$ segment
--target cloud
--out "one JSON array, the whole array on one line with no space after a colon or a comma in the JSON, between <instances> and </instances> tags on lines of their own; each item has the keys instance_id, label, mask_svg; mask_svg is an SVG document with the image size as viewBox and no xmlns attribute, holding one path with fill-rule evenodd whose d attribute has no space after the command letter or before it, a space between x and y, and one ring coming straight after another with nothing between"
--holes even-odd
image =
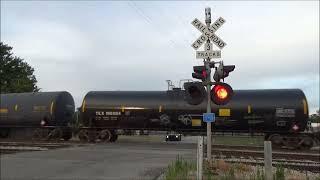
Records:
<instances>
[{"instance_id":1,"label":"cloud","mask_svg":"<svg viewBox=\"0 0 320 180\"><path fill-rule=\"evenodd\" d=\"M79 107L86 92L93 90L167 90L165 79L171 79L178 85L180 79L191 78L192 65L202 65L202 60L195 58L195 52L191 47L192 43L201 33L190 24L195 17L203 21L204 11L204 6L212 6L213 21L221 15L227 22L217 31L217 35L228 44L222 51L222 58L225 64L235 64L236 68L226 80L236 89L242 89L301 88L305 92L311 109L319 108L319 19L318 12L319 2L189 2L111 2L106 2L1 2L1 37L5 42L14 47L15 54L23 58L33 66L42 91L67 90L73 94ZM38 9L44 10L41 16L34 12Z\"/></svg>"},{"instance_id":2,"label":"cloud","mask_svg":"<svg viewBox=\"0 0 320 180\"><path fill-rule=\"evenodd\" d=\"M45 21L37 20L30 20L26 23L20 23L15 27L21 29L21 31L10 39L14 48L16 52L32 61L36 56L36 59L41 59L46 62L48 58L63 62L68 61L74 61L74 59L85 57L88 55L87 51L90 51L88 44L90 41L86 38L89 38L76 29L67 25L62 23ZM37 63L42 63L40 62L34 62Z\"/></svg>"}]
</instances>

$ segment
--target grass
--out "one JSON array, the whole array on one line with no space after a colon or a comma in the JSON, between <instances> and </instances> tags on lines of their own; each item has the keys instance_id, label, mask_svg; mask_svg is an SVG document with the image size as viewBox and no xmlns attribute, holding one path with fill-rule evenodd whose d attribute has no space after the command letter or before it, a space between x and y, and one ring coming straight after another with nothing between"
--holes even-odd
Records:
<instances>
[{"instance_id":1,"label":"grass","mask_svg":"<svg viewBox=\"0 0 320 180\"><path fill-rule=\"evenodd\" d=\"M280 165L276 167L276 171L273 175L273 179L278 180L285 180L285 174L284 167L281 165Z\"/></svg>"},{"instance_id":2,"label":"grass","mask_svg":"<svg viewBox=\"0 0 320 180\"><path fill-rule=\"evenodd\" d=\"M215 160L217 161L209 162L205 161L203 169L203 179L206 180L243 180L265 180L264 166L252 166L240 163L235 163L233 164L227 163L223 160ZM196 166L196 162L190 161L185 160L178 156L175 161L170 164L166 170L164 176L164 180L195 180L197 171ZM273 180L282 180L289 179L296 180L300 179L311 180L320 180L319 174L310 173L295 171L288 169L284 168L281 164L273 168Z\"/></svg>"},{"instance_id":3,"label":"grass","mask_svg":"<svg viewBox=\"0 0 320 180\"><path fill-rule=\"evenodd\" d=\"M165 179L168 180L179 180L194 179L197 167L195 162L191 161L184 160L181 156L177 156L176 160L169 165L165 173Z\"/></svg>"},{"instance_id":4,"label":"grass","mask_svg":"<svg viewBox=\"0 0 320 180\"><path fill-rule=\"evenodd\" d=\"M244 164L238 163L233 164L227 163L222 160L217 160L211 163L207 162L204 163L204 170L203 179L209 180L213 179L224 180L242 179L247 180L264 180L265 176L264 167L262 166L252 166ZM290 179L294 180L307 179L316 179L319 177L315 174L311 174L307 175L305 173L286 169L281 165L274 167L273 172L273 180L281 180Z\"/></svg>"},{"instance_id":5,"label":"grass","mask_svg":"<svg viewBox=\"0 0 320 180\"><path fill-rule=\"evenodd\" d=\"M265 137L255 136L257 137L239 136L215 136L213 137L214 141L214 144L234 145L240 145L257 146L263 146L264 138Z\"/></svg>"},{"instance_id":6,"label":"grass","mask_svg":"<svg viewBox=\"0 0 320 180\"><path fill-rule=\"evenodd\" d=\"M255 173L256 174L254 174L250 176L250 180L264 180L265 179L264 170L260 167L258 167Z\"/></svg>"}]
</instances>

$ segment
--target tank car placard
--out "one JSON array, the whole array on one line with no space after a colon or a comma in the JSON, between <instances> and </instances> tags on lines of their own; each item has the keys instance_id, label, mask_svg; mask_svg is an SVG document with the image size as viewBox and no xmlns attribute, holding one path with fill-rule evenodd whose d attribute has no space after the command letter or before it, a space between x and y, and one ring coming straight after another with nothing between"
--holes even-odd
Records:
<instances>
[{"instance_id":1,"label":"tank car placard","mask_svg":"<svg viewBox=\"0 0 320 180\"><path fill-rule=\"evenodd\" d=\"M8 109L4 108L0 108L0 114L4 114L8 113Z\"/></svg>"},{"instance_id":2,"label":"tank car placard","mask_svg":"<svg viewBox=\"0 0 320 180\"><path fill-rule=\"evenodd\" d=\"M36 112L43 112L47 111L47 106L33 106L33 111Z\"/></svg>"}]
</instances>

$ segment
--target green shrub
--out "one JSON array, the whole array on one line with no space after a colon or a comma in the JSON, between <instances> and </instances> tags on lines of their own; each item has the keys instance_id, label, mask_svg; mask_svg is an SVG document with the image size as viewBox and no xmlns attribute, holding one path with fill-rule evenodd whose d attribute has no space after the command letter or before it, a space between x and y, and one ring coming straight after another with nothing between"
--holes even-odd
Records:
<instances>
[{"instance_id":1,"label":"green shrub","mask_svg":"<svg viewBox=\"0 0 320 180\"><path fill-rule=\"evenodd\" d=\"M188 173L192 171L196 171L196 164L193 162L187 161L182 159L182 157L178 155L175 161L171 163L168 167L166 173L165 171L165 176L166 180L186 179L188 179Z\"/></svg>"},{"instance_id":2,"label":"green shrub","mask_svg":"<svg viewBox=\"0 0 320 180\"><path fill-rule=\"evenodd\" d=\"M281 165L280 165L276 167L276 171L274 175L273 174L273 179L276 180L285 180L285 176L284 167Z\"/></svg>"},{"instance_id":3,"label":"green shrub","mask_svg":"<svg viewBox=\"0 0 320 180\"><path fill-rule=\"evenodd\" d=\"M220 178L218 179L225 180L234 180L235 178L235 166L233 166L228 170L230 171L228 171Z\"/></svg>"},{"instance_id":4,"label":"green shrub","mask_svg":"<svg viewBox=\"0 0 320 180\"><path fill-rule=\"evenodd\" d=\"M256 174L254 178L254 180L264 180L265 179L264 170L259 167L257 170Z\"/></svg>"},{"instance_id":5,"label":"green shrub","mask_svg":"<svg viewBox=\"0 0 320 180\"><path fill-rule=\"evenodd\" d=\"M211 167L208 161L206 161L203 165L203 179L209 180L213 180L213 174L211 168Z\"/></svg>"}]
</instances>

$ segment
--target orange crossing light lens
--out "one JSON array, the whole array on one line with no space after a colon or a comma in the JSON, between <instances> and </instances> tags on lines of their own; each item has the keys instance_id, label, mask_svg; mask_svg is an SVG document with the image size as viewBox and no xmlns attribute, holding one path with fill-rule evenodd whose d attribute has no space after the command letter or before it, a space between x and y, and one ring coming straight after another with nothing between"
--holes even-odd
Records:
<instances>
[{"instance_id":1,"label":"orange crossing light lens","mask_svg":"<svg viewBox=\"0 0 320 180\"><path fill-rule=\"evenodd\" d=\"M231 86L225 83L219 82L220 83L216 83L214 87L212 88L211 93L211 100L217 105L226 105L231 99L233 95L233 91Z\"/></svg>"},{"instance_id":2,"label":"orange crossing light lens","mask_svg":"<svg viewBox=\"0 0 320 180\"><path fill-rule=\"evenodd\" d=\"M217 86L216 89L216 91L215 91L218 98L223 99L227 98L228 96L228 92L225 87L221 86Z\"/></svg>"}]
</instances>

